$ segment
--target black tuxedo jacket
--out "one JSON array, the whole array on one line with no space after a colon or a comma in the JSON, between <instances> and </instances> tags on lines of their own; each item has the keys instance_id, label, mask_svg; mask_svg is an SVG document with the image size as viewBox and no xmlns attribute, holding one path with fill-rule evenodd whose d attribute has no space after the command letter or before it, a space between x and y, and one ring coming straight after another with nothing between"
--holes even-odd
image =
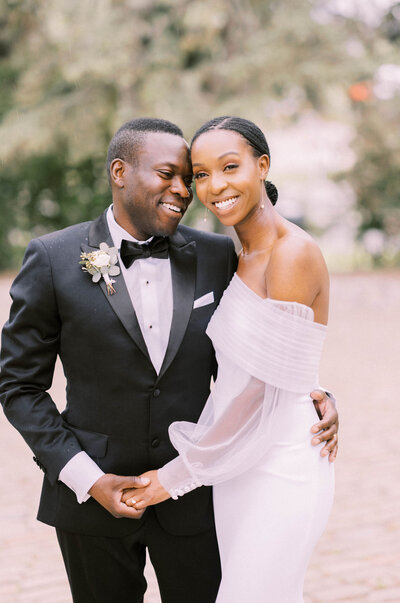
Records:
<instances>
[{"instance_id":1,"label":"black tuxedo jacket","mask_svg":"<svg viewBox=\"0 0 400 603\"><path fill-rule=\"evenodd\" d=\"M168 438L168 426L175 420L196 421L209 394L210 379L216 368L213 349L205 329L236 267L236 258L232 241L228 237L200 232L181 225L169 241L173 290L173 318L167 351L159 376L154 370L122 276L115 277L115 295L107 295L104 280L95 285L79 264L81 251L95 250L102 241L112 244L104 214L95 221L76 225L31 241L27 249L22 268L11 289L13 301L10 317L3 330L1 357L0 396L7 417L20 432L33 451L35 460L45 473L38 517L43 522L70 531L96 535L119 536L133 532L143 520L115 519L93 499L78 505L75 494L57 479L60 471L71 458L81 450L86 451L106 473L137 475L147 470L159 467L177 455ZM208 529L213 522L211 489L202 487L176 501L168 500L156 507L157 516L164 529L174 534L194 534ZM51 385L57 354L61 359L67 382L67 405L61 415L47 391ZM214 292L214 303L193 309L193 301L210 291Z\"/></svg>"}]
</instances>

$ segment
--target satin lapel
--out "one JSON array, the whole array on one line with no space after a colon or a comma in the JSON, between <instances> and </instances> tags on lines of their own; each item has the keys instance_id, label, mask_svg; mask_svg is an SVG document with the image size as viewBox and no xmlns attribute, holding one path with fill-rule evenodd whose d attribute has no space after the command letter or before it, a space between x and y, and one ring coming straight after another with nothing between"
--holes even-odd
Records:
<instances>
[{"instance_id":1,"label":"satin lapel","mask_svg":"<svg viewBox=\"0 0 400 603\"><path fill-rule=\"evenodd\" d=\"M109 245L113 244L110 233L108 228L106 216L108 210L105 210L90 226L88 236L88 242L89 246L98 248L101 242L105 242Z\"/></svg>"},{"instance_id":2,"label":"satin lapel","mask_svg":"<svg viewBox=\"0 0 400 603\"><path fill-rule=\"evenodd\" d=\"M112 307L115 313L135 343L147 358L151 362L145 342L133 307L130 298L122 273L115 278L115 282L114 286L116 291L113 295L108 295L105 281L102 278L99 284L107 300ZM94 247L98 249L101 242L105 242L110 246L114 245L108 229L105 211L99 218L92 223L89 232L88 241L89 245L82 244L81 249L85 252L92 252Z\"/></svg>"},{"instance_id":3,"label":"satin lapel","mask_svg":"<svg viewBox=\"0 0 400 603\"><path fill-rule=\"evenodd\" d=\"M173 314L170 335L166 354L160 371L159 378L161 378L170 365L176 354L180 346L188 324L193 307L195 294L196 276L196 245L194 241L188 243L180 233L176 232L170 239L170 245L169 249L171 266L173 297Z\"/></svg>"}]
</instances>

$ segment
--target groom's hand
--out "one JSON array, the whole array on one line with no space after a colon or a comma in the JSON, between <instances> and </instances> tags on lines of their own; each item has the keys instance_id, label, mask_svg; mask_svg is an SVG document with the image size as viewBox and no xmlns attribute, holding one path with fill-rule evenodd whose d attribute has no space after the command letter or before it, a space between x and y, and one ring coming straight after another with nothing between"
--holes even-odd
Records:
<instances>
[{"instance_id":1,"label":"groom's hand","mask_svg":"<svg viewBox=\"0 0 400 603\"><path fill-rule=\"evenodd\" d=\"M88 492L93 498L116 518L127 517L125 518L139 519L143 514L145 509L141 510L137 510L133 507L129 507L122 502L122 496L125 489L132 488L142 488L149 484L150 480L144 477L134 477L120 476L112 474L105 474L95 482L95 483Z\"/></svg>"},{"instance_id":2,"label":"groom's hand","mask_svg":"<svg viewBox=\"0 0 400 603\"><path fill-rule=\"evenodd\" d=\"M321 450L321 456L325 456L329 455L329 461L333 462L336 458L338 450L338 432L339 424L338 413L332 400L323 391L317 390L310 394L313 400L317 412L321 420L311 428L311 433L316 434L311 441L312 445L318 445L325 440L325 445Z\"/></svg>"}]
</instances>

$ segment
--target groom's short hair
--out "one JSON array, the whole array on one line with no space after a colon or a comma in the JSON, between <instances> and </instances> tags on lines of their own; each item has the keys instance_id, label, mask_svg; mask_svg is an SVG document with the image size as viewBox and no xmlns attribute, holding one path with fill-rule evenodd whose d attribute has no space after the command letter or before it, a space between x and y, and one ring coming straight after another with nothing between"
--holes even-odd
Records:
<instances>
[{"instance_id":1,"label":"groom's short hair","mask_svg":"<svg viewBox=\"0 0 400 603\"><path fill-rule=\"evenodd\" d=\"M144 140L147 133L154 132L167 133L179 136L183 138L183 132L177 125L167 120L154 118L137 118L124 123L113 136L108 148L106 168L109 181L110 183L110 166L113 160L119 158L133 165L137 162L137 153Z\"/></svg>"}]
</instances>

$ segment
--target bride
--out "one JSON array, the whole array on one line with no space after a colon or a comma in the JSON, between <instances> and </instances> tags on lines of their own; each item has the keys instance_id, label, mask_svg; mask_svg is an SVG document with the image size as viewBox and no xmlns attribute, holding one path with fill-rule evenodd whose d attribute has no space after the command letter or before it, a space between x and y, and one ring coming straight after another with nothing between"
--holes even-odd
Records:
<instances>
[{"instance_id":1,"label":"bride","mask_svg":"<svg viewBox=\"0 0 400 603\"><path fill-rule=\"evenodd\" d=\"M213 485L215 519L222 566L222 578L217 603L301 603L304 577L311 554L326 524L332 504L334 485L333 465L324 457L315 454L309 439L309 431L316 418L316 411L308 393L318 386L318 371L328 318L329 280L325 263L318 247L307 233L278 214L274 207L278 195L275 186L266 180L271 162L268 144L261 130L249 120L233 117L218 117L204 124L195 134L190 148L198 198L226 226L234 226L242 246L237 270L206 330L215 348L219 367L217 379L198 423L174 422L169 429L170 439L180 455L157 471L145 473L152 480L148 488L126 494L124 500L139 509L182 495L202 485Z\"/></svg>"}]
</instances>

